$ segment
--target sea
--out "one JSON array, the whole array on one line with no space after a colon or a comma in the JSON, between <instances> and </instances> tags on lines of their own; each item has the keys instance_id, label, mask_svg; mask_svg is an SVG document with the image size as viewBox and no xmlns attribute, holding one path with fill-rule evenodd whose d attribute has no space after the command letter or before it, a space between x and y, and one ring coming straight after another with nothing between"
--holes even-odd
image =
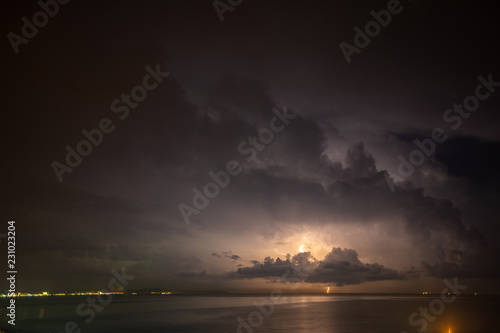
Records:
<instances>
[{"instance_id":1,"label":"sea","mask_svg":"<svg viewBox=\"0 0 500 333\"><path fill-rule=\"evenodd\" d=\"M29 298L16 298L15 325L8 324L8 299L2 299L0 332L50 332L54 333L117 332L215 332L219 333L232 332L246 333L261 332L294 332L299 333L322 332L345 333L425 333L500 333L500 297L473 295L450 298L444 302L439 295L402 295L348 294L300 295L256 294L251 295L201 296L189 295L133 296L115 295L111 298L101 297L77 296Z\"/></svg>"}]
</instances>

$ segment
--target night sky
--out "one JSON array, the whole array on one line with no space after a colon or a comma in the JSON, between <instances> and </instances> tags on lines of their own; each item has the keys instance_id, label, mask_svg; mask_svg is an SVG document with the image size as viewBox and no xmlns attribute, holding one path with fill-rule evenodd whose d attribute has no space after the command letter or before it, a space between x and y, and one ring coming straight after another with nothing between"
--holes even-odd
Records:
<instances>
[{"instance_id":1,"label":"night sky","mask_svg":"<svg viewBox=\"0 0 500 333\"><path fill-rule=\"evenodd\" d=\"M41 7L36 1L11 2L2 12L3 50L3 84L1 233L7 233L7 220L16 220L18 291L100 290L106 287L114 269L135 276L128 288L162 288L179 291L263 292L283 285L282 274L299 264L309 269L298 291L324 292L328 286L334 292L402 292L441 291L444 279L458 278L469 292L500 293L500 212L500 131L500 68L498 60L499 19L493 7L470 1L250 1L220 1L216 10L212 1L73 1L50 8L53 17L38 15L39 32L24 28L31 38L23 38L23 16L30 22ZM366 36L365 25L375 20L373 12L387 25L371 24ZM6 240L0 245L6 257Z\"/></svg>"}]
</instances>

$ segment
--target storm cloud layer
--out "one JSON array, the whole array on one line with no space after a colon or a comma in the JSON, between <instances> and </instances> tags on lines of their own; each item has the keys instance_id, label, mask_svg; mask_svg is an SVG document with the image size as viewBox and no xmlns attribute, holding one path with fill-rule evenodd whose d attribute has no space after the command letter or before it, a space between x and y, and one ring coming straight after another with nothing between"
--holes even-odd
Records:
<instances>
[{"instance_id":1,"label":"storm cloud layer","mask_svg":"<svg viewBox=\"0 0 500 333\"><path fill-rule=\"evenodd\" d=\"M355 284L359 284L368 281L376 281L399 280L407 278L405 274L396 271L377 264L362 263L358 258L357 252L351 249L333 248L331 252L326 255L324 259L319 261L312 257L310 252L297 254L293 256L288 255L285 260L278 258L276 260L270 257L266 257L263 262L254 262L252 267L242 267L230 275L233 278L270 278L275 280L281 277L283 282L296 281L303 281L309 283L335 283L336 286L341 286Z\"/></svg>"},{"instance_id":2,"label":"storm cloud layer","mask_svg":"<svg viewBox=\"0 0 500 333\"><path fill-rule=\"evenodd\" d=\"M4 43L5 88L2 157L2 218L16 220L20 266L19 289L34 290L98 289L109 280L110 269L125 267L136 276L130 288L168 288L178 290L266 290L281 282L284 272L307 266L304 288L309 291L331 284L348 291L419 291L428 283L438 287L442 278L457 277L480 291L499 292L498 285L500 180L498 170L500 152L499 117L500 92L496 86L500 80L497 51L498 20L491 8L462 1L428 2L424 1L400 2L404 9L348 64L339 43L354 43L355 30L373 19L370 12L387 8L387 1L336 2L264 1L244 2L221 19L210 1L175 2L70 2L16 54L7 38ZM82 161L59 179L52 168L54 161L67 165L68 146L78 153L79 143L100 126L102 119L109 119L113 127ZM479 75L496 83L480 89L491 94L454 129L442 114L475 93ZM430 140L436 127L448 135L407 178L400 173L401 157L409 161L424 140ZM1 22L4 33L21 33L23 16L30 18L39 8L36 2L14 4ZM229 161L236 161L241 170L210 198L203 191L215 174L227 171ZM193 206L196 190L210 200L186 224L178 204ZM284 108L296 115L287 122L271 120ZM262 130L280 127L267 142ZM148 68L170 73L157 79ZM140 88L159 83L143 97ZM128 107L127 117L112 106Z\"/></svg>"}]
</instances>

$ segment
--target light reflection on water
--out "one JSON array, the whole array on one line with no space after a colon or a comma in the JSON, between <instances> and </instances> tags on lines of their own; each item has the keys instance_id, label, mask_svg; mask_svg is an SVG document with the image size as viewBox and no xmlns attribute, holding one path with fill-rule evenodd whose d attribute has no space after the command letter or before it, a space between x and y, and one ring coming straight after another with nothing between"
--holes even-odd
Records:
<instances>
[{"instance_id":1,"label":"light reflection on water","mask_svg":"<svg viewBox=\"0 0 500 333\"><path fill-rule=\"evenodd\" d=\"M126 329L135 332L236 332L238 326L237 317L247 319L252 312L258 311L253 302L269 302L269 295L263 296L202 297L198 296L146 297L117 297L100 312L96 313L95 320L89 324L83 323L86 318L76 315L75 308L86 298L74 298L19 300L17 307L17 317L16 328L42 332L63 332L65 323L72 320L78 323L83 332L121 332ZM272 313L269 317L263 316L262 324L258 327L253 328L253 332L333 332L337 333L350 332L417 332L419 327L411 326L407 318L421 307L426 307L432 299L427 297L360 295L330 295L317 296L307 295L284 296L279 303L274 305ZM448 305L443 313L430 323L425 332L432 333L460 333L486 333L500 332L500 327L496 319L500 302L496 300L477 300L458 299L453 303ZM3 305L0 309L0 316L6 317Z\"/></svg>"},{"instance_id":2,"label":"light reflection on water","mask_svg":"<svg viewBox=\"0 0 500 333\"><path fill-rule=\"evenodd\" d=\"M40 311L38 317L40 319L42 319L44 316L45 307L43 305L40 307Z\"/></svg>"}]
</instances>

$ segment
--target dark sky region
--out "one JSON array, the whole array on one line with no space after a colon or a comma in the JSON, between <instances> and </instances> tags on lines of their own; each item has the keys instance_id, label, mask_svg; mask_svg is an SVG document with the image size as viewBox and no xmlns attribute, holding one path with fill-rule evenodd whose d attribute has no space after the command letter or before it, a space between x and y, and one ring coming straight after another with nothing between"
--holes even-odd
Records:
<instances>
[{"instance_id":1,"label":"dark sky region","mask_svg":"<svg viewBox=\"0 0 500 333\"><path fill-rule=\"evenodd\" d=\"M224 13L221 21L212 1L72 1L63 5L34 36L19 44L17 55L9 39L10 32L21 36L24 16L30 21L41 8L37 1L12 1L2 10L3 52L3 84L1 232L6 232L8 219L16 220L18 291L46 291L106 288L115 268L135 277L128 288L161 288L190 291L211 290L258 292L279 288L292 292L291 283L283 283L282 275L299 265L307 271L297 291L332 292L400 292L441 291L444 279L456 278L471 291L500 293L499 243L500 82L498 47L499 20L492 4L464 1L401 1L387 26L371 32L370 42L360 37L348 63L339 44L355 46L355 26L363 30L373 18L370 12L388 9L388 1L244 1ZM228 186L208 185L209 197L193 203L194 188L201 190L213 180L209 173L218 173L221 184L229 178ZM71 168L66 161L67 146L88 155L70 158ZM93 133L92 152L85 142L84 130ZM422 165L400 167L400 157ZM186 224L178 205L182 208L190 223ZM59 180L53 165L57 165L63 181ZM430 154L424 155L415 139ZM6 240L0 244L6 256Z\"/></svg>"}]
</instances>

